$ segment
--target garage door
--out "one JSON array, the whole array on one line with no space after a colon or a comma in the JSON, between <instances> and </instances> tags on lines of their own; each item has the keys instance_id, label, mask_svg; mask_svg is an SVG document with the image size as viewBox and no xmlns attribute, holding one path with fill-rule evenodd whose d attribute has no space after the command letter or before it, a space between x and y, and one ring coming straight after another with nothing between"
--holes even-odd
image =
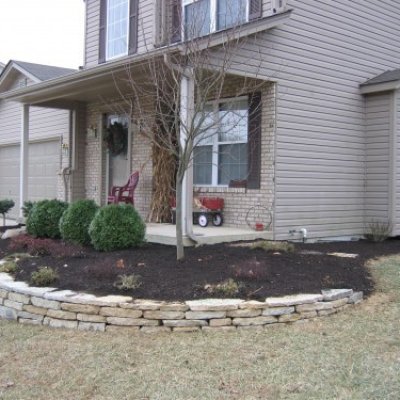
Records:
<instances>
[{"instance_id":1,"label":"garage door","mask_svg":"<svg viewBox=\"0 0 400 400\"><path fill-rule=\"evenodd\" d=\"M29 200L35 201L47 198L56 198L57 194L57 175L59 171L59 140L46 142L30 143L29 150L28 195ZM9 215L14 218L18 216L19 192L19 162L20 156L19 151L19 146L8 146L4 147L0 147L0 198L10 198L14 200L16 205Z\"/></svg>"}]
</instances>

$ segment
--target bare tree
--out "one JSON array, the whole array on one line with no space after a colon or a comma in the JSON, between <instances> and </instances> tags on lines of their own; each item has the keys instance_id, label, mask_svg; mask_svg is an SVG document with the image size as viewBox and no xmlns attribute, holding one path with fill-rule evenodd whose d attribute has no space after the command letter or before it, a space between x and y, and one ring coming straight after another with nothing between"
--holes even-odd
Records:
<instances>
[{"instance_id":1,"label":"bare tree","mask_svg":"<svg viewBox=\"0 0 400 400\"><path fill-rule=\"evenodd\" d=\"M233 76L232 72L235 56L239 51L245 40L240 34L242 27L240 21L217 37L213 35L204 35L204 22L198 14L190 26L186 25L184 34L185 40L176 45L166 44L164 52L156 52L154 56L150 56L140 65L126 64L124 78L115 78L115 83L123 100L129 108L133 123L137 125L140 133L148 139L153 147L153 163L157 158L155 175L158 191L154 197L158 202L157 206L152 208L152 217L159 219L165 214L171 189L176 191L176 220L177 260L184 259L183 233L195 240L191 229L193 187L192 178L193 156L195 147L206 142L215 135L224 133L224 125L230 130L245 116L239 112L232 118L236 111L228 108L217 113L210 112L209 105L210 100L215 102L222 101ZM263 83L255 79L253 74L252 80L244 77L235 80L234 97L249 95L259 89ZM230 118L230 123L226 123L226 118Z\"/></svg>"}]
</instances>

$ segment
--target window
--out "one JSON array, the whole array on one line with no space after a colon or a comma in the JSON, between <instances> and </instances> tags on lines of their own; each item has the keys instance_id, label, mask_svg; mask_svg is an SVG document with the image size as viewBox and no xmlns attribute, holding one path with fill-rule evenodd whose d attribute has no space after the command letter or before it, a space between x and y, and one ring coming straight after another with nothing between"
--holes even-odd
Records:
<instances>
[{"instance_id":1,"label":"window","mask_svg":"<svg viewBox=\"0 0 400 400\"><path fill-rule=\"evenodd\" d=\"M106 58L109 59L128 54L128 40L129 18L129 4L128 0L107 0L107 23L106 46Z\"/></svg>"},{"instance_id":2,"label":"window","mask_svg":"<svg viewBox=\"0 0 400 400\"><path fill-rule=\"evenodd\" d=\"M194 184L200 185L227 186L231 180L238 180L247 179L248 173L248 134L249 112L248 100L247 97L230 101L211 104L205 111L204 120L201 124L202 130L198 138L197 144L194 149L193 157L194 161Z\"/></svg>"},{"instance_id":3,"label":"window","mask_svg":"<svg viewBox=\"0 0 400 400\"><path fill-rule=\"evenodd\" d=\"M137 50L138 28L138 6L139 0L100 0L100 14L99 37L99 63L129 54L134 54Z\"/></svg>"},{"instance_id":4,"label":"window","mask_svg":"<svg viewBox=\"0 0 400 400\"><path fill-rule=\"evenodd\" d=\"M252 0L183 0L184 30L186 38L190 38L202 36L216 31L225 29L245 23L249 20L249 10Z\"/></svg>"}]
</instances>

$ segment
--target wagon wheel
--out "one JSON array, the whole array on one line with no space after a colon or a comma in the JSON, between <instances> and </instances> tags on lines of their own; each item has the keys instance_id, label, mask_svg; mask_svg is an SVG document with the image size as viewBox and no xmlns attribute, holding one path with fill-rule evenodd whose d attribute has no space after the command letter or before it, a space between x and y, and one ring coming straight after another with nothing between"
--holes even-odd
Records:
<instances>
[{"instance_id":1,"label":"wagon wheel","mask_svg":"<svg viewBox=\"0 0 400 400\"><path fill-rule=\"evenodd\" d=\"M220 213L216 213L215 215L214 213L212 220L212 224L215 226L221 226L223 222L223 218L221 214Z\"/></svg>"},{"instance_id":2,"label":"wagon wheel","mask_svg":"<svg viewBox=\"0 0 400 400\"><path fill-rule=\"evenodd\" d=\"M247 224L251 229L256 230L256 224L259 223L264 226L263 230L269 230L271 226L272 222L272 212L268 208L258 204L254 206L249 208L246 215L246 220Z\"/></svg>"},{"instance_id":3,"label":"wagon wheel","mask_svg":"<svg viewBox=\"0 0 400 400\"><path fill-rule=\"evenodd\" d=\"M202 227L206 227L208 224L208 218L206 214L202 213L200 215L199 213L198 220L198 224Z\"/></svg>"}]
</instances>

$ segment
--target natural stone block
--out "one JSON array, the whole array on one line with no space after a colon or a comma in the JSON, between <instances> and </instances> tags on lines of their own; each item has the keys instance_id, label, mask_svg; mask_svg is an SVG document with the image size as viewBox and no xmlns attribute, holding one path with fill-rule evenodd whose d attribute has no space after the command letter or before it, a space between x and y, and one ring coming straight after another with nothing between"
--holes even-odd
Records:
<instances>
[{"instance_id":1,"label":"natural stone block","mask_svg":"<svg viewBox=\"0 0 400 400\"><path fill-rule=\"evenodd\" d=\"M214 326L216 327L208 326L204 326L203 328L202 326L202 331L207 333L214 332L212 333L218 332L222 332L231 331L235 332L236 330L236 326Z\"/></svg>"},{"instance_id":2,"label":"natural stone block","mask_svg":"<svg viewBox=\"0 0 400 400\"><path fill-rule=\"evenodd\" d=\"M191 311L227 311L239 309L239 305L245 301L238 299L205 299L201 300L187 301L186 303L189 307Z\"/></svg>"},{"instance_id":3,"label":"natural stone block","mask_svg":"<svg viewBox=\"0 0 400 400\"><path fill-rule=\"evenodd\" d=\"M138 326L126 326L110 325L106 325L106 332L111 333L119 334L122 333L130 333L128 334L139 332L140 327Z\"/></svg>"},{"instance_id":4,"label":"natural stone block","mask_svg":"<svg viewBox=\"0 0 400 400\"><path fill-rule=\"evenodd\" d=\"M43 296L44 299L49 300L64 302L68 302L71 298L77 295L77 293L73 291L69 290L62 290L60 291L54 291L46 293Z\"/></svg>"},{"instance_id":5,"label":"natural stone block","mask_svg":"<svg viewBox=\"0 0 400 400\"><path fill-rule=\"evenodd\" d=\"M301 312L300 315L300 319L309 319L314 318L318 316L317 311L310 311L306 312Z\"/></svg>"},{"instance_id":6,"label":"natural stone block","mask_svg":"<svg viewBox=\"0 0 400 400\"><path fill-rule=\"evenodd\" d=\"M174 320L181 319L185 318L185 313L180 311L144 311L144 318L149 319L159 319L157 320L165 319L169 319Z\"/></svg>"},{"instance_id":7,"label":"natural stone block","mask_svg":"<svg viewBox=\"0 0 400 400\"><path fill-rule=\"evenodd\" d=\"M80 321L98 323L104 323L106 322L106 318L105 316L90 314L84 314L78 313L77 316L77 320Z\"/></svg>"},{"instance_id":8,"label":"natural stone block","mask_svg":"<svg viewBox=\"0 0 400 400\"><path fill-rule=\"evenodd\" d=\"M47 315L48 309L31 305L24 305L23 308L23 310L30 313L44 316Z\"/></svg>"},{"instance_id":9,"label":"natural stone block","mask_svg":"<svg viewBox=\"0 0 400 400\"><path fill-rule=\"evenodd\" d=\"M3 298L0 298L0 305L3 305Z\"/></svg>"},{"instance_id":10,"label":"natural stone block","mask_svg":"<svg viewBox=\"0 0 400 400\"><path fill-rule=\"evenodd\" d=\"M23 318L19 318L18 321L19 323L29 325L42 325L42 321L41 320L27 319Z\"/></svg>"},{"instance_id":11,"label":"natural stone block","mask_svg":"<svg viewBox=\"0 0 400 400\"><path fill-rule=\"evenodd\" d=\"M51 309L58 310L61 308L60 304L58 301L54 301L41 298L37 297L33 297L32 296L31 301L34 306Z\"/></svg>"},{"instance_id":12,"label":"natural stone block","mask_svg":"<svg viewBox=\"0 0 400 400\"><path fill-rule=\"evenodd\" d=\"M289 322L293 322L298 320L301 318L300 314L294 313L292 314L282 315L278 318L278 322L283 323Z\"/></svg>"},{"instance_id":13,"label":"natural stone block","mask_svg":"<svg viewBox=\"0 0 400 400\"><path fill-rule=\"evenodd\" d=\"M210 319L225 318L226 316L226 311L187 311L186 314L186 319L193 320Z\"/></svg>"},{"instance_id":14,"label":"natural stone block","mask_svg":"<svg viewBox=\"0 0 400 400\"><path fill-rule=\"evenodd\" d=\"M0 306L0 319L12 320L16 320L17 318L17 310L3 306Z\"/></svg>"},{"instance_id":15,"label":"natural stone block","mask_svg":"<svg viewBox=\"0 0 400 400\"><path fill-rule=\"evenodd\" d=\"M0 273L0 283L6 282L9 281L14 281L14 279L10 274L6 273Z\"/></svg>"},{"instance_id":16,"label":"natural stone block","mask_svg":"<svg viewBox=\"0 0 400 400\"><path fill-rule=\"evenodd\" d=\"M233 325L241 326L245 326L262 325L269 324L277 322L276 318L272 316L258 316L260 317L248 318L235 318L231 321Z\"/></svg>"},{"instance_id":17,"label":"natural stone block","mask_svg":"<svg viewBox=\"0 0 400 400\"><path fill-rule=\"evenodd\" d=\"M18 310L22 311L23 309L23 304L18 302L12 301L7 299L3 301L4 306Z\"/></svg>"},{"instance_id":18,"label":"natural stone block","mask_svg":"<svg viewBox=\"0 0 400 400\"><path fill-rule=\"evenodd\" d=\"M47 316L51 318L61 319L70 320L76 320L77 314L72 312L59 310L49 309L47 313Z\"/></svg>"},{"instance_id":19,"label":"natural stone block","mask_svg":"<svg viewBox=\"0 0 400 400\"><path fill-rule=\"evenodd\" d=\"M116 306L118 305L132 302L133 298L131 296L113 295L107 295L109 296L97 297L94 302L88 301L87 305L88 304L98 305L105 306Z\"/></svg>"},{"instance_id":20,"label":"natural stone block","mask_svg":"<svg viewBox=\"0 0 400 400\"><path fill-rule=\"evenodd\" d=\"M100 315L110 317L129 318L136 319L142 317L143 313L139 310L135 310L125 309L114 307L102 307L100 310Z\"/></svg>"},{"instance_id":21,"label":"natural stone block","mask_svg":"<svg viewBox=\"0 0 400 400\"><path fill-rule=\"evenodd\" d=\"M31 319L35 320L42 321L44 317L43 315L34 314L24 311L19 311L17 314L19 318L27 319Z\"/></svg>"},{"instance_id":22,"label":"natural stone block","mask_svg":"<svg viewBox=\"0 0 400 400\"><path fill-rule=\"evenodd\" d=\"M261 302L252 300L250 301L246 301L240 304L239 305L239 309L260 309L267 308L268 306L265 302Z\"/></svg>"},{"instance_id":23,"label":"natural stone block","mask_svg":"<svg viewBox=\"0 0 400 400\"><path fill-rule=\"evenodd\" d=\"M262 309L240 309L236 310L228 311L227 314L228 317L256 317L261 315L262 311Z\"/></svg>"},{"instance_id":24,"label":"natural stone block","mask_svg":"<svg viewBox=\"0 0 400 400\"><path fill-rule=\"evenodd\" d=\"M8 299L16 302L26 304L30 304L30 297L22 294L10 292L8 296Z\"/></svg>"},{"instance_id":25,"label":"natural stone block","mask_svg":"<svg viewBox=\"0 0 400 400\"><path fill-rule=\"evenodd\" d=\"M160 307L160 311L181 311L183 312L189 310L189 306L183 303L168 303L170 304L161 305Z\"/></svg>"},{"instance_id":26,"label":"natural stone block","mask_svg":"<svg viewBox=\"0 0 400 400\"><path fill-rule=\"evenodd\" d=\"M155 326L159 325L159 321L157 320L149 320L142 318L133 318L111 317L107 317L107 323L112 325L133 326Z\"/></svg>"},{"instance_id":27,"label":"natural stone block","mask_svg":"<svg viewBox=\"0 0 400 400\"><path fill-rule=\"evenodd\" d=\"M299 312L306 312L318 310L326 310L331 309L335 306L333 306L333 302L315 302L317 303L298 305L296 307L296 311Z\"/></svg>"},{"instance_id":28,"label":"natural stone block","mask_svg":"<svg viewBox=\"0 0 400 400\"><path fill-rule=\"evenodd\" d=\"M4 299L7 298L8 294L8 291L3 289L0 289L0 298Z\"/></svg>"},{"instance_id":29,"label":"natural stone block","mask_svg":"<svg viewBox=\"0 0 400 400\"><path fill-rule=\"evenodd\" d=\"M28 287L23 287L17 288L18 293L20 293L28 296L43 297L45 294L56 290L56 288L40 287L36 287L26 286Z\"/></svg>"},{"instance_id":30,"label":"natural stone block","mask_svg":"<svg viewBox=\"0 0 400 400\"><path fill-rule=\"evenodd\" d=\"M202 326L206 326L208 325L207 321L203 320L187 320L183 319L185 320L163 320L163 324L164 326L173 327L185 327Z\"/></svg>"},{"instance_id":31,"label":"natural stone block","mask_svg":"<svg viewBox=\"0 0 400 400\"><path fill-rule=\"evenodd\" d=\"M160 310L161 306L165 304L164 302L155 301L147 300L135 300L134 302L130 303L124 303L126 304L121 303L120 306L122 308L134 309L138 310L147 311L151 311Z\"/></svg>"},{"instance_id":32,"label":"natural stone block","mask_svg":"<svg viewBox=\"0 0 400 400\"><path fill-rule=\"evenodd\" d=\"M289 306L291 307L277 307L267 308L263 310L262 315L265 316L277 316L290 314L294 312L295 311L295 307L293 306Z\"/></svg>"},{"instance_id":33,"label":"natural stone block","mask_svg":"<svg viewBox=\"0 0 400 400\"><path fill-rule=\"evenodd\" d=\"M221 319L210 319L209 324L212 327L216 327L227 326L232 325L232 319L230 318L223 318Z\"/></svg>"},{"instance_id":34,"label":"natural stone block","mask_svg":"<svg viewBox=\"0 0 400 400\"><path fill-rule=\"evenodd\" d=\"M333 314L337 312L337 310L333 308L334 309L326 310L319 310L318 313L319 316L327 316Z\"/></svg>"},{"instance_id":35,"label":"natural stone block","mask_svg":"<svg viewBox=\"0 0 400 400\"><path fill-rule=\"evenodd\" d=\"M193 326L189 327L188 326L186 327L174 327L173 330L174 332L181 333L190 333L200 331L200 327Z\"/></svg>"},{"instance_id":36,"label":"natural stone block","mask_svg":"<svg viewBox=\"0 0 400 400\"><path fill-rule=\"evenodd\" d=\"M337 300L330 302L330 303L334 308L338 308L343 306L347 304L349 299L350 298L345 298Z\"/></svg>"},{"instance_id":37,"label":"natural stone block","mask_svg":"<svg viewBox=\"0 0 400 400\"><path fill-rule=\"evenodd\" d=\"M140 328L140 332L152 334L155 333L169 333L171 332L171 328L170 327L162 326L143 326Z\"/></svg>"},{"instance_id":38,"label":"natural stone block","mask_svg":"<svg viewBox=\"0 0 400 400\"><path fill-rule=\"evenodd\" d=\"M105 323L101 323L85 322L80 321L78 324L78 330L83 331L97 331L104 332L106 324Z\"/></svg>"},{"instance_id":39,"label":"natural stone block","mask_svg":"<svg viewBox=\"0 0 400 400\"><path fill-rule=\"evenodd\" d=\"M237 328L238 331L243 330L260 331L264 330L264 327L267 325L238 325Z\"/></svg>"},{"instance_id":40,"label":"natural stone block","mask_svg":"<svg viewBox=\"0 0 400 400\"><path fill-rule=\"evenodd\" d=\"M100 308L99 306L78 304L68 303L61 303L61 309L67 311L68 311L85 314L99 314Z\"/></svg>"},{"instance_id":41,"label":"natural stone block","mask_svg":"<svg viewBox=\"0 0 400 400\"><path fill-rule=\"evenodd\" d=\"M353 289L325 289L327 290L322 290L323 300L326 301L332 301L342 299L346 297L350 297L353 293Z\"/></svg>"},{"instance_id":42,"label":"natural stone block","mask_svg":"<svg viewBox=\"0 0 400 400\"><path fill-rule=\"evenodd\" d=\"M350 297L348 303L351 304L356 304L360 303L363 299L363 292L361 291L357 292L354 292Z\"/></svg>"},{"instance_id":43,"label":"natural stone block","mask_svg":"<svg viewBox=\"0 0 400 400\"><path fill-rule=\"evenodd\" d=\"M45 317L43 323L45 325L49 325L50 327L57 328L73 329L77 329L78 325L78 321L74 321L62 319L56 319L48 317Z\"/></svg>"},{"instance_id":44,"label":"natural stone block","mask_svg":"<svg viewBox=\"0 0 400 400\"><path fill-rule=\"evenodd\" d=\"M271 297L266 299L266 303L271 307L284 307L302 304L306 304L318 302L323 300L323 296L319 294L299 294L295 295L292 295L280 297Z\"/></svg>"}]
</instances>

